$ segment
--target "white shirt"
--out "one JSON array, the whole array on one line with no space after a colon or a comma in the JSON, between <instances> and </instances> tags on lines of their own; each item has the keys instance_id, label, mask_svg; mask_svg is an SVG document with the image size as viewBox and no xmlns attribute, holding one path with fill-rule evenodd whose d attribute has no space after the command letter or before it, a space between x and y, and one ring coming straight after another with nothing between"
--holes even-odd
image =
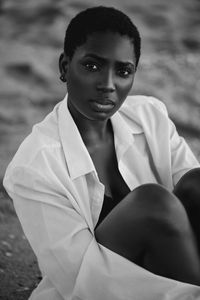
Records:
<instances>
[{"instance_id":1,"label":"white shirt","mask_svg":"<svg viewBox=\"0 0 200 300\"><path fill-rule=\"evenodd\" d=\"M144 269L97 243L94 234L94 228L98 220L103 201L105 187L99 180L92 160L84 144L80 134L68 110L66 96L42 122L34 126L33 131L24 141L7 169L4 179L4 186L13 200L16 211L25 233L37 257L44 278L29 299L34 300L143 300L200 299L200 287L194 286L156 275ZM186 143L177 133L174 125L169 119L164 104L155 98L142 96L129 96L121 108L111 119L114 132L115 147L120 173L131 190L144 183L160 183L172 191L174 186L184 173L193 168L200 166Z\"/></svg>"}]
</instances>

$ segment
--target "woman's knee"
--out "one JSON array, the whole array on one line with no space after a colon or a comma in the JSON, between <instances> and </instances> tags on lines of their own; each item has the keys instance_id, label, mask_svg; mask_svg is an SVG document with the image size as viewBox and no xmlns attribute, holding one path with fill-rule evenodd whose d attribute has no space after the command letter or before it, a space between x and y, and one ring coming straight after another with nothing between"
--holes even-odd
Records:
<instances>
[{"instance_id":1,"label":"woman's knee","mask_svg":"<svg viewBox=\"0 0 200 300\"><path fill-rule=\"evenodd\" d=\"M95 230L95 235L98 242L121 255L137 263L141 259L141 255L152 245L152 241L157 240L162 237L180 236L184 236L189 233L189 223L184 209L181 203L175 196L162 186L154 184L146 184L137 188L131 192L115 207Z\"/></svg>"},{"instance_id":2,"label":"woman's knee","mask_svg":"<svg viewBox=\"0 0 200 300\"><path fill-rule=\"evenodd\" d=\"M116 227L118 232L126 232L130 237L132 232L140 233L141 237L145 239L151 229L152 234L157 231L172 233L182 233L187 232L189 225L187 215L183 206L177 197L162 186L157 184L153 184L145 184L138 187L128 194L108 215L97 228L96 232L100 232L101 229L106 232L115 230ZM106 227L106 230L102 229Z\"/></svg>"},{"instance_id":3,"label":"woman's knee","mask_svg":"<svg viewBox=\"0 0 200 300\"><path fill-rule=\"evenodd\" d=\"M145 184L138 187L132 191L129 197L133 199L130 199L130 203L132 204L133 208L137 208L139 209L148 215L150 215L154 216L154 214L157 216L159 212L161 215L166 213L167 214L172 212L177 206L181 206L177 198L169 191L163 186L158 184L154 184L148 183L150 184Z\"/></svg>"},{"instance_id":4,"label":"woman's knee","mask_svg":"<svg viewBox=\"0 0 200 300\"><path fill-rule=\"evenodd\" d=\"M129 196L128 214L127 215L135 221L137 218L141 224L145 227L147 227L152 230L159 230L164 232L175 233L182 233L187 232L189 228L189 224L186 212L183 206L177 197L172 193L162 186L157 184L144 184L133 190Z\"/></svg>"},{"instance_id":5,"label":"woman's knee","mask_svg":"<svg viewBox=\"0 0 200 300\"><path fill-rule=\"evenodd\" d=\"M200 195L200 168L196 168L189 171L185 174L182 177L176 185L174 189L174 194L182 200L189 200L189 199L194 201L196 198L199 203Z\"/></svg>"}]
</instances>

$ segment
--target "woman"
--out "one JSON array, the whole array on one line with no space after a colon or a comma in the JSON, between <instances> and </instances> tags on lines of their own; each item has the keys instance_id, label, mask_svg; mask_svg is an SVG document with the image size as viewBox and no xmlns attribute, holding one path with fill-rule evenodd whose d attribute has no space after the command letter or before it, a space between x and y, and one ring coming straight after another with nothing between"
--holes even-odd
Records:
<instances>
[{"instance_id":1,"label":"woman","mask_svg":"<svg viewBox=\"0 0 200 300\"><path fill-rule=\"evenodd\" d=\"M87 300L118 299L182 299L186 296L200 299L200 262L198 249L199 227L198 222L200 190L199 186L200 174L199 164L183 139L179 137L173 124L168 118L165 106L156 98L141 96L128 96L132 87L140 55L140 36L136 27L126 15L114 8L102 7L94 7L81 12L70 23L66 32L64 50L59 61L61 80L66 83L68 94L43 121L35 126L30 136L24 141L7 170L4 180L5 187L13 199L16 211L26 235L37 257L43 276L42 281L29 299L83 299Z\"/></svg>"}]
</instances>

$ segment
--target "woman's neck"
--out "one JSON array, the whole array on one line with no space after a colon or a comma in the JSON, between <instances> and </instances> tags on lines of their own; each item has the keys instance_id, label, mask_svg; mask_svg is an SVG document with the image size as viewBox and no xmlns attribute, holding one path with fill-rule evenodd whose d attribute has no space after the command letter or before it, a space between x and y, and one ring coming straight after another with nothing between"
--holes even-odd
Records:
<instances>
[{"instance_id":1,"label":"woman's neck","mask_svg":"<svg viewBox=\"0 0 200 300\"><path fill-rule=\"evenodd\" d=\"M113 135L111 123L109 119L100 121L94 120L90 120L86 118L78 116L71 108L72 107L68 107L71 114L77 126L83 140L87 148L95 146L96 147L97 147L111 140Z\"/></svg>"}]
</instances>

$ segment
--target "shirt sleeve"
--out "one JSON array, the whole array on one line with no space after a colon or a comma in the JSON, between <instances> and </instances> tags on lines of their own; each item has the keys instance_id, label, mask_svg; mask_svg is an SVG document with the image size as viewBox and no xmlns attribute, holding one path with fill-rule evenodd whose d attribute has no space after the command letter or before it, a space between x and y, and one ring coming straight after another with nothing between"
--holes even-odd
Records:
<instances>
[{"instance_id":1,"label":"shirt sleeve","mask_svg":"<svg viewBox=\"0 0 200 300\"><path fill-rule=\"evenodd\" d=\"M191 169L200 167L200 164L187 143L184 138L179 135L173 122L169 119L170 135L171 155L171 162L173 181L174 185L178 184L177 183L183 175Z\"/></svg>"},{"instance_id":2,"label":"shirt sleeve","mask_svg":"<svg viewBox=\"0 0 200 300\"><path fill-rule=\"evenodd\" d=\"M76 281L77 276L80 270L82 261L87 249L94 238L87 225L83 217L76 211L63 191L58 192L56 180L50 182L50 177L46 178L33 169L25 168L15 168L12 172L10 176L4 179L4 184L8 192L13 200L15 209L24 231L38 259L42 271L50 280L64 299L71 299L72 294Z\"/></svg>"},{"instance_id":3,"label":"shirt sleeve","mask_svg":"<svg viewBox=\"0 0 200 300\"><path fill-rule=\"evenodd\" d=\"M174 187L176 184L183 175L191 169L200 167L200 164L187 143L184 138L180 136L173 121L169 118L167 109L164 103L153 97L150 97L150 100L156 109L157 111L156 115L158 118L158 122L159 126L162 131L161 135L164 135L164 139L160 145L160 149L162 149L162 152L167 156L166 149L169 149L170 154L169 158L171 162L171 174ZM163 116L158 117L157 112ZM165 145L165 150L163 147L163 145ZM169 147L167 146L169 142Z\"/></svg>"},{"instance_id":4,"label":"shirt sleeve","mask_svg":"<svg viewBox=\"0 0 200 300\"><path fill-rule=\"evenodd\" d=\"M146 103L144 101L142 106L141 104L141 109L136 112L137 114L139 111L140 120L142 123L147 141L150 149L153 160L159 175L161 183L165 186L170 190L172 190L181 177L187 172L192 169L200 167L200 165L198 161L192 152L190 148L183 137L178 134L176 127L172 120L169 118L167 109L164 103L157 99L153 97L145 97Z\"/></svg>"}]
</instances>

